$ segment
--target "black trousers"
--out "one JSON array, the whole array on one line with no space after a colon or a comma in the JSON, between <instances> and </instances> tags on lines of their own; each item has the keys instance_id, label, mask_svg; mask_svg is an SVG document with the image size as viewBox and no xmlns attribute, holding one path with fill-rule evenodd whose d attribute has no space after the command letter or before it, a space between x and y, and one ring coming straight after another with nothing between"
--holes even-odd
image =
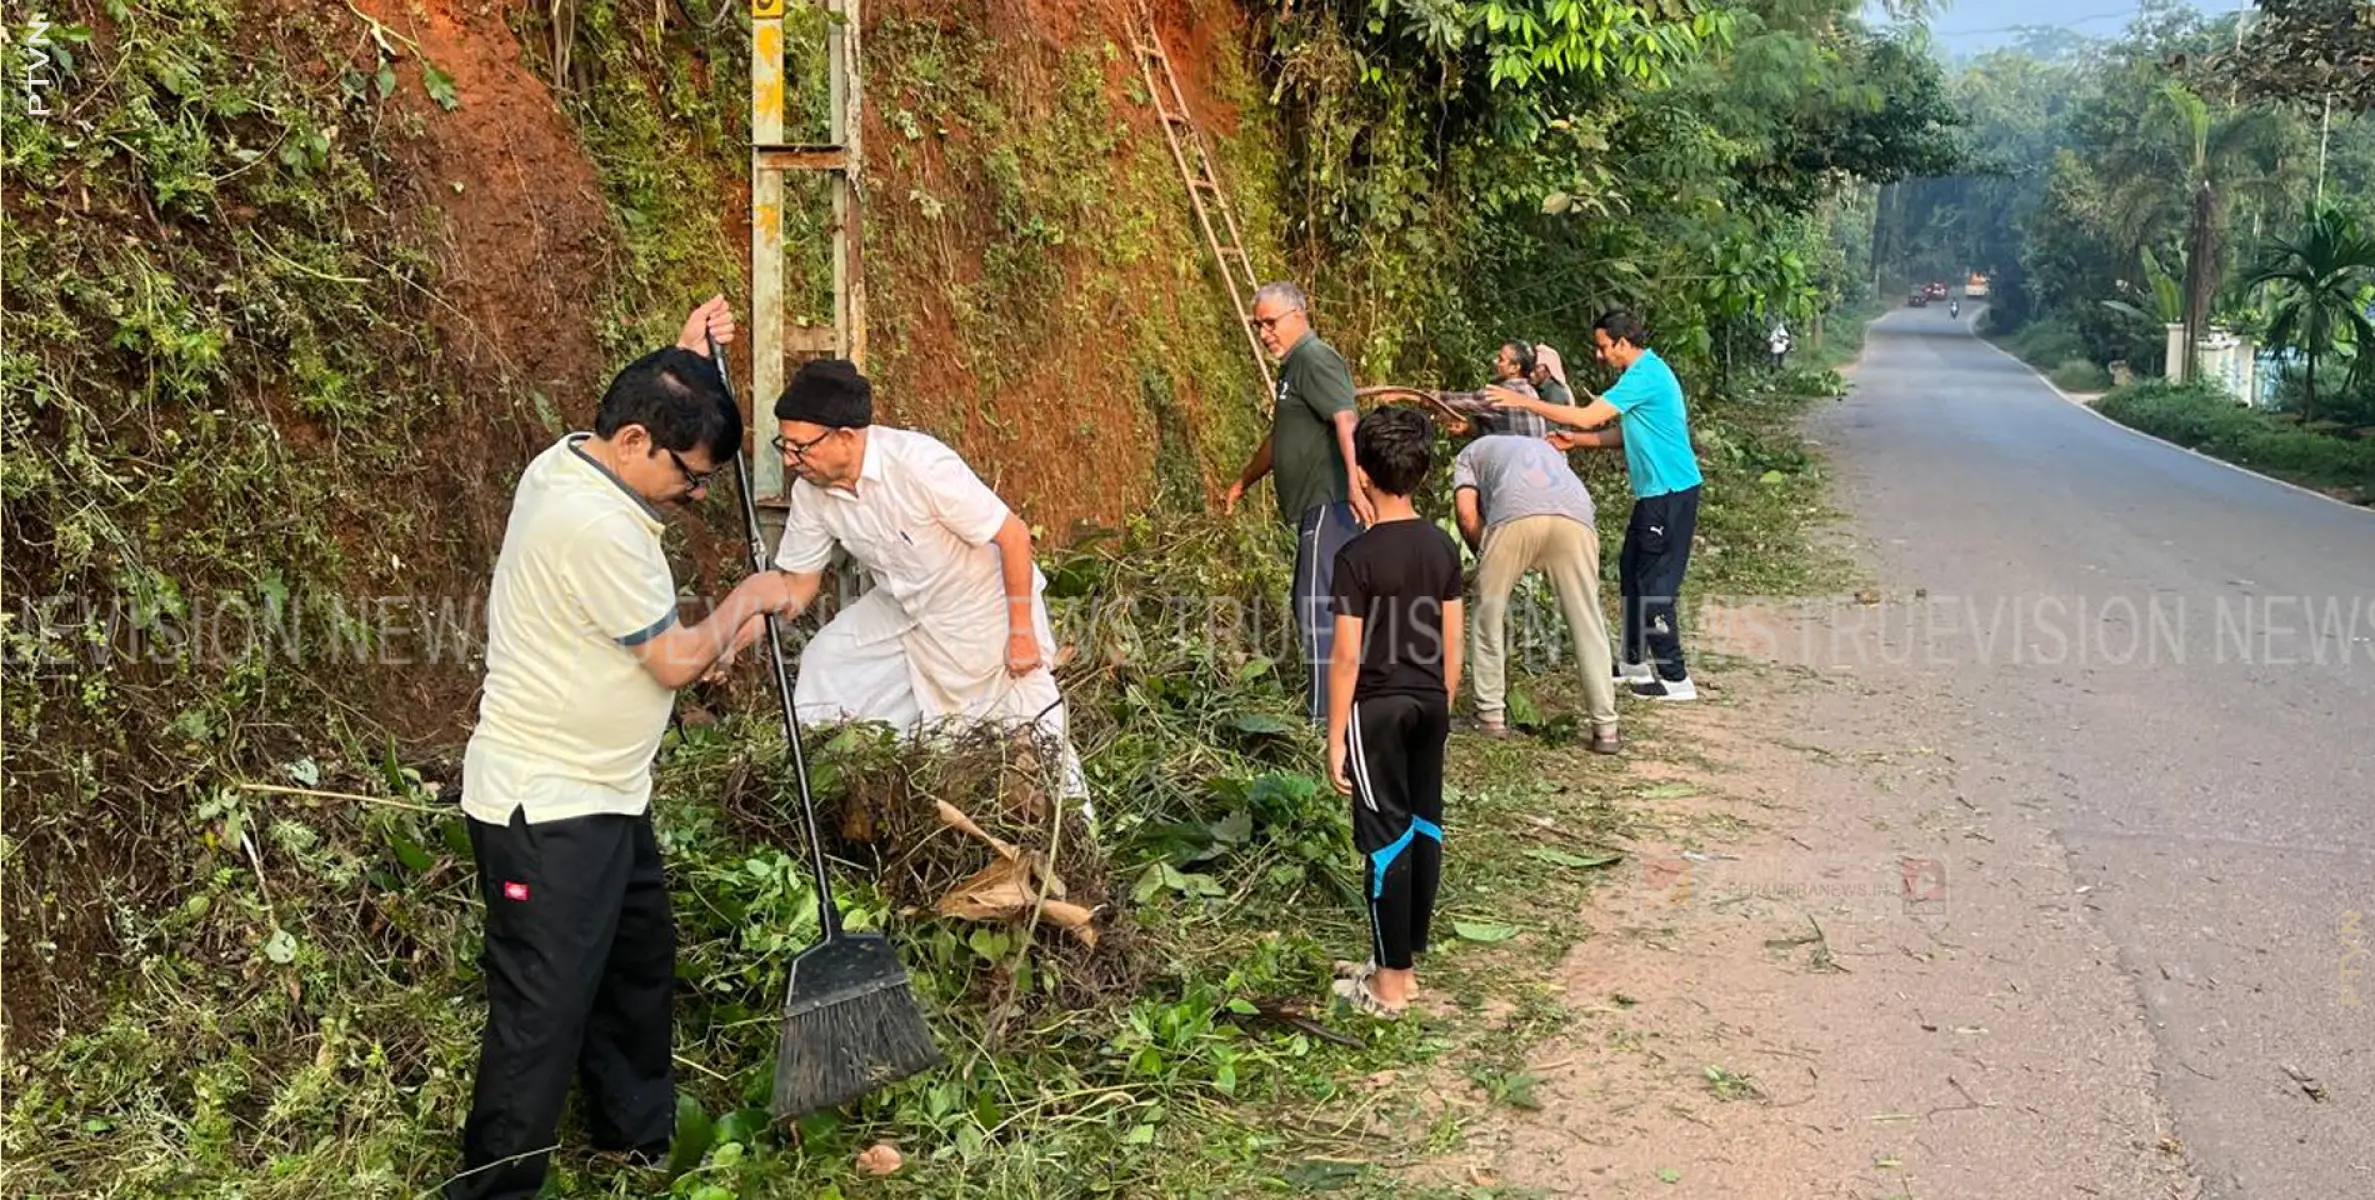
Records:
<instances>
[{"instance_id":1,"label":"black trousers","mask_svg":"<svg viewBox=\"0 0 2375 1200\"><path fill-rule=\"evenodd\" d=\"M505 827L468 820L486 914L484 965L488 1010L471 1110L465 1127L463 1172L445 1190L451 1200L525 1200L539 1191L572 1079L583 1082L591 1137L597 1148L665 1154L673 1132L675 1096L671 1054L675 929L650 816L594 816L531 824L517 811Z\"/></svg>"},{"instance_id":2,"label":"black trousers","mask_svg":"<svg viewBox=\"0 0 2375 1200\"><path fill-rule=\"evenodd\" d=\"M1444 748L1450 725L1447 698L1388 695L1355 700L1348 732L1347 771L1354 786L1353 819L1355 846L1364 858L1364 888L1373 936L1372 960L1387 969L1410 969L1416 953L1425 951L1441 872Z\"/></svg>"},{"instance_id":3,"label":"black trousers","mask_svg":"<svg viewBox=\"0 0 2375 1200\"><path fill-rule=\"evenodd\" d=\"M1619 565L1622 606L1622 663L1653 662L1661 679L1677 681L1688 677L1679 631L1679 601L1694 534L1702 488L1697 485L1684 490L1636 500L1625 533Z\"/></svg>"}]
</instances>

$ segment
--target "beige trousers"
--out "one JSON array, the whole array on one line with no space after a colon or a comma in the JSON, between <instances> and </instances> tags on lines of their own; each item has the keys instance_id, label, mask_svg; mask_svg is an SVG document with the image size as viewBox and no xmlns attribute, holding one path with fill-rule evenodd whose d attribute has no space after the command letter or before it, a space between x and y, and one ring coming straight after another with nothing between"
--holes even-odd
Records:
<instances>
[{"instance_id":1,"label":"beige trousers","mask_svg":"<svg viewBox=\"0 0 2375 1200\"><path fill-rule=\"evenodd\" d=\"M1501 718L1506 706L1507 620L1510 595L1527 570L1540 569L1549 577L1571 629L1591 725L1595 731L1613 731L1618 723L1609 639L1599 593L1599 549L1596 531L1581 522L1552 514L1517 519L1487 529L1480 554L1476 604L1471 625L1472 663L1478 710L1485 719Z\"/></svg>"}]
</instances>

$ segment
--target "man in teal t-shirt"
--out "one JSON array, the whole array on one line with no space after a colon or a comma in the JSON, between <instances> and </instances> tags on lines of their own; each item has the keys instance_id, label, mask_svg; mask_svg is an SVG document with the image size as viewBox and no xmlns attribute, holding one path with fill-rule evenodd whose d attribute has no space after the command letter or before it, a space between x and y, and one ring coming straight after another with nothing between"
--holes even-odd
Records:
<instances>
[{"instance_id":1,"label":"man in teal t-shirt","mask_svg":"<svg viewBox=\"0 0 2375 1200\"><path fill-rule=\"evenodd\" d=\"M1702 478L1691 443L1686 406L1679 381L1670 367L1648 346L1645 328L1633 314L1617 309L1595 323L1594 336L1599 360L1623 372L1614 388L1584 405L1557 405L1503 391L1496 396L1505 407L1521 408L1587 432L1554 432L1549 439L1560 448L1622 447L1635 499L1620 556L1620 586L1623 599L1623 641L1617 672L1636 695L1663 700L1695 700L1695 687L1688 674L1679 635L1679 599L1700 503Z\"/></svg>"}]
</instances>

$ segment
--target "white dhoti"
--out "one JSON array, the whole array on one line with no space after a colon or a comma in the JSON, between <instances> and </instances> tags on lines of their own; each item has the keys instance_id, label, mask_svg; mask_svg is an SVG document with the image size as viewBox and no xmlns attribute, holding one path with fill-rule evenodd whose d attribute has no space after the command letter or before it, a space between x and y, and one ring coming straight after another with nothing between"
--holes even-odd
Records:
<instances>
[{"instance_id":1,"label":"white dhoti","mask_svg":"<svg viewBox=\"0 0 2375 1200\"><path fill-rule=\"evenodd\" d=\"M1006 671L1009 608L998 536L1015 519L1004 503L946 445L913 430L867 427L858 478L829 488L803 479L793 483L777 568L790 572L823 572L838 544L878 585L829 621L803 652L795 692L797 714L808 721L878 720L915 735L955 722L1030 724L1059 747L1061 779L1049 782L1059 797L1078 800L1089 816L1086 781L1068 736L1066 711L1051 670L1056 649L1038 570L1032 567L1033 621L1044 667L1018 679Z\"/></svg>"},{"instance_id":2,"label":"white dhoti","mask_svg":"<svg viewBox=\"0 0 2375 1200\"><path fill-rule=\"evenodd\" d=\"M996 721L1010 725L1031 724L1059 750L1061 778L1050 782L1062 798L1079 799L1090 818L1085 777L1068 735L1067 712L1051 670L1056 648L1044 601L1034 603L1034 621L1043 666L1017 679L1006 670L1003 624L937 629L911 618L892 595L878 587L835 616L806 646L800 660L793 699L802 722L882 721L912 735L953 722Z\"/></svg>"}]
</instances>

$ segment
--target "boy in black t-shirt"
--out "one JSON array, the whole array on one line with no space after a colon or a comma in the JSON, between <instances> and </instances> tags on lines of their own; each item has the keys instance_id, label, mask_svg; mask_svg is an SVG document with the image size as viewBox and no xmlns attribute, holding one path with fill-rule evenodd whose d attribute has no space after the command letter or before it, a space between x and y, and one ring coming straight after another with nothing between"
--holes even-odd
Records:
<instances>
[{"instance_id":1,"label":"boy in black t-shirt","mask_svg":"<svg viewBox=\"0 0 2375 1200\"><path fill-rule=\"evenodd\" d=\"M1410 499L1432 467L1434 428L1428 416L1413 408L1386 408L1364 417L1355 432L1356 480L1374 506L1376 521L1337 554L1333 584L1336 653L1329 666L1328 750L1331 780L1338 791L1353 798L1355 845L1366 860L1364 886L1373 936L1370 960L1336 981L1333 991L1364 1013L1389 1019L1400 1016L1415 987L1413 955L1424 950L1440 873L1444 748L1462 660L1462 581L1459 552L1448 536L1418 515Z\"/></svg>"}]
</instances>

